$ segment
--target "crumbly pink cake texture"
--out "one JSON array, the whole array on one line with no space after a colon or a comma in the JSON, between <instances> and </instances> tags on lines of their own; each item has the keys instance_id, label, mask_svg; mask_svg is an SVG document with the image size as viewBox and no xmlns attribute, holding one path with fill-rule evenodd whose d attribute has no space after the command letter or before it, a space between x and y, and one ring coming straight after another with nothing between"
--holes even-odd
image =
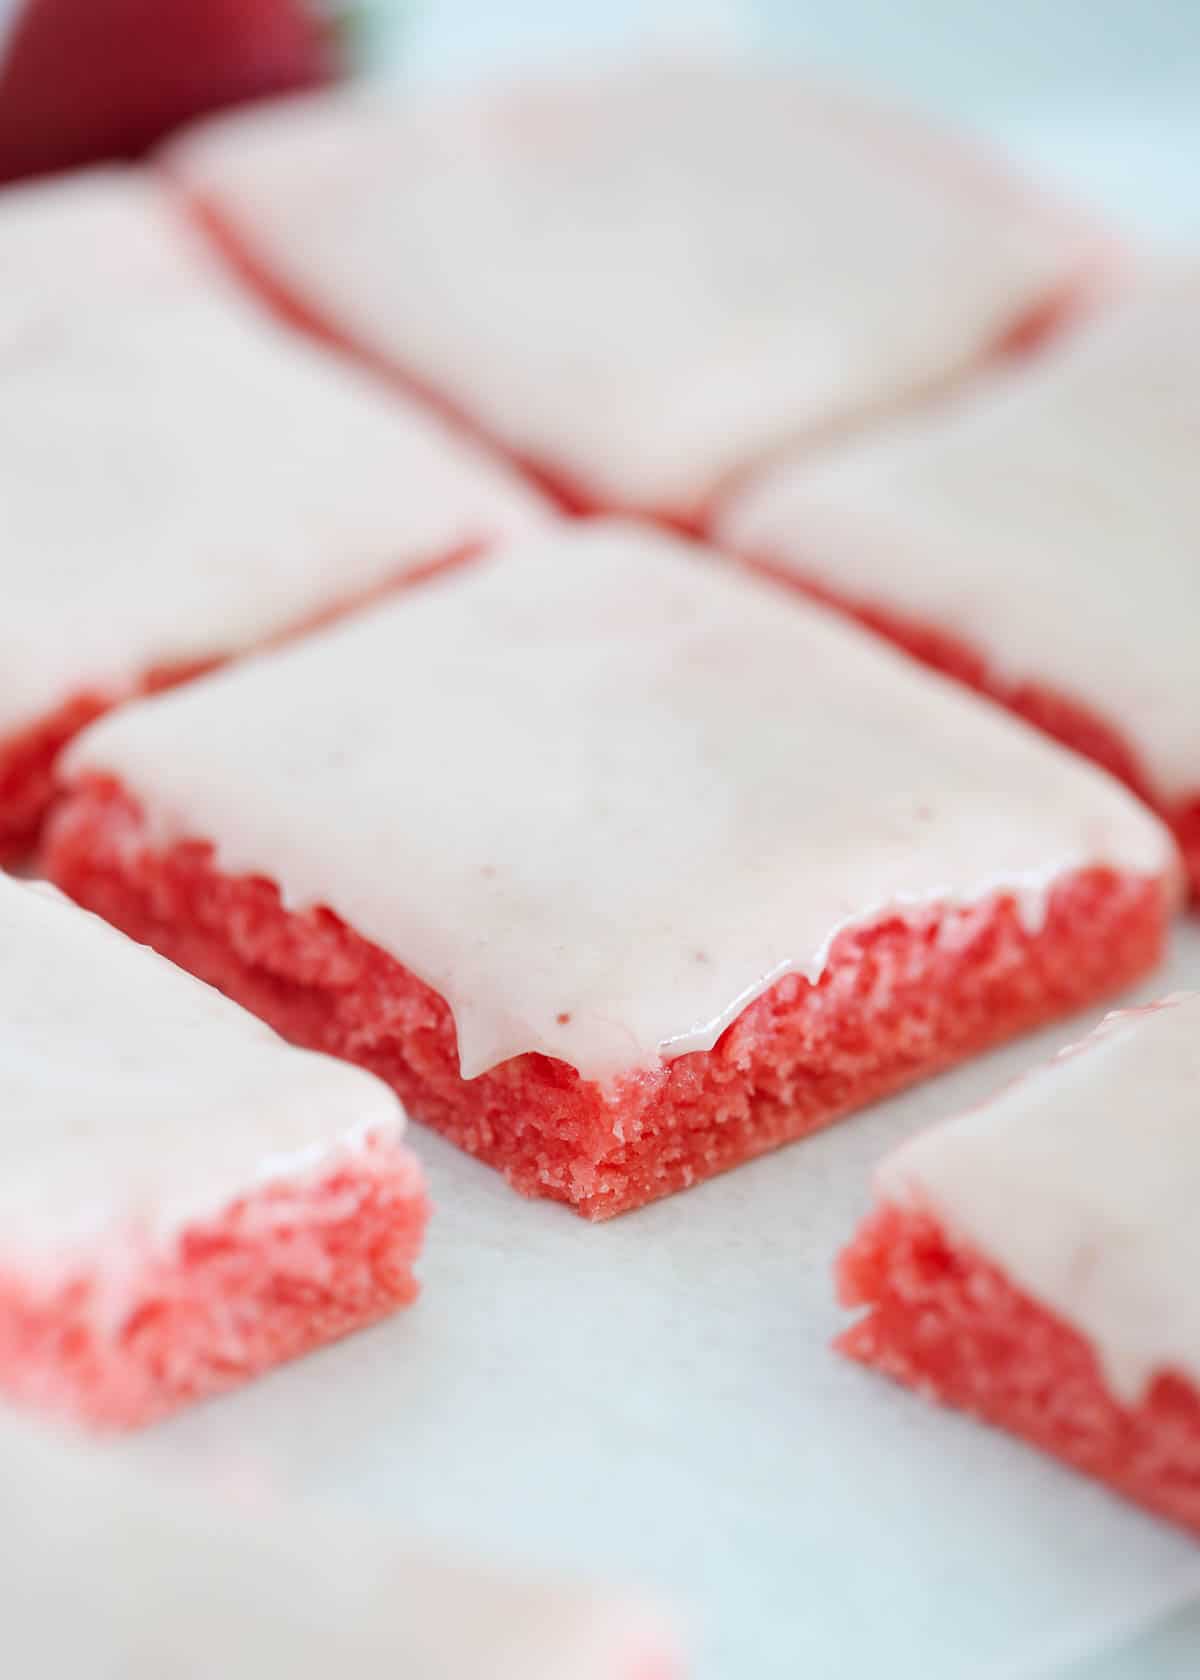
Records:
<instances>
[{"instance_id":1,"label":"crumbly pink cake texture","mask_svg":"<svg viewBox=\"0 0 1200 1680\"><path fill-rule=\"evenodd\" d=\"M713 518L715 540L853 615L944 672L988 694L1115 773L1159 811L1176 833L1195 895L1200 893L1200 750L1194 725L1200 694L1193 628L1200 614L1200 572L1194 563L1200 524L1195 441L1200 422L1200 341L1193 327L1200 304L1200 261L1180 259L1147 271L1122 300L1022 373L937 412L910 418L819 464L797 454L768 466L735 488Z\"/></svg>"},{"instance_id":2,"label":"crumbly pink cake texture","mask_svg":"<svg viewBox=\"0 0 1200 1680\"><path fill-rule=\"evenodd\" d=\"M1033 344L1092 303L1125 264L1114 241L912 115L811 85L790 72L677 63L521 83L467 95L396 99L357 90L300 99L203 124L173 143L162 158L241 269L285 312L417 387L520 461L573 509L643 512L692 526L725 482L787 443L816 444L961 378L996 356Z\"/></svg>"},{"instance_id":3,"label":"crumbly pink cake texture","mask_svg":"<svg viewBox=\"0 0 1200 1680\"><path fill-rule=\"evenodd\" d=\"M327 617L545 515L534 493L410 400L288 330L230 277L176 195L156 176L116 168L0 191L0 270L5 278L0 330L0 493L5 535L0 554L0 858L28 851L54 793L57 754L82 724L122 699L169 684Z\"/></svg>"},{"instance_id":4,"label":"crumbly pink cake texture","mask_svg":"<svg viewBox=\"0 0 1200 1680\"><path fill-rule=\"evenodd\" d=\"M324 1680L341 1670L371 1680L683 1680L682 1642L671 1614L637 1593L605 1585L513 1573L420 1543L420 1538L319 1505L264 1494L221 1497L181 1475L151 1477L137 1464L84 1441L63 1439L7 1415L0 1417L0 1606L7 1661L16 1675L55 1677L92 1673L132 1680L219 1674L233 1680L288 1676L288 1680Z\"/></svg>"},{"instance_id":5,"label":"crumbly pink cake texture","mask_svg":"<svg viewBox=\"0 0 1200 1680\"><path fill-rule=\"evenodd\" d=\"M1111 1015L1092 1036L966 1116L918 1136L885 1161L876 1176L877 1207L839 1260L841 1300L862 1314L839 1341L842 1351L925 1394L1015 1433L1200 1536L1200 1317L1193 1289L1200 1253L1194 1210L1200 1179L1200 996L1180 994L1148 1008Z\"/></svg>"},{"instance_id":6,"label":"crumbly pink cake texture","mask_svg":"<svg viewBox=\"0 0 1200 1680\"><path fill-rule=\"evenodd\" d=\"M428 1213L419 1167L402 1141L403 1115L391 1091L360 1071L292 1048L230 1001L43 886L0 876L0 1389L17 1401L106 1429L141 1425L380 1318L415 1298L414 1264Z\"/></svg>"},{"instance_id":7,"label":"crumbly pink cake texture","mask_svg":"<svg viewBox=\"0 0 1200 1680\"><path fill-rule=\"evenodd\" d=\"M127 709L89 730L70 752L71 794L49 831L44 867L73 896L247 1004L292 1039L360 1062L391 1082L413 1114L504 1172L515 1186L601 1219L689 1185L838 1118L873 1098L1122 984L1158 958L1178 867L1168 834L1115 782L840 620L651 527L604 521L562 524L265 659Z\"/></svg>"}]
</instances>

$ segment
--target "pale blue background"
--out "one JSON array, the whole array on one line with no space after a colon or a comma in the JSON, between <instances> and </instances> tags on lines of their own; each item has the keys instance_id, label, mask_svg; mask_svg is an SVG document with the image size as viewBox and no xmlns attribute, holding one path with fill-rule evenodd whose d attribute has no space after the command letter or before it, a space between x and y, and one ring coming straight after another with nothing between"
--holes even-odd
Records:
<instances>
[{"instance_id":1,"label":"pale blue background","mask_svg":"<svg viewBox=\"0 0 1200 1680\"><path fill-rule=\"evenodd\" d=\"M895 91L989 132L1038 166L1153 232L1200 232L1200 0L691 0L495 0L375 0L381 49L392 64L415 78L466 79L500 68L583 55L608 55L656 41L717 42L789 57Z\"/></svg>"}]
</instances>

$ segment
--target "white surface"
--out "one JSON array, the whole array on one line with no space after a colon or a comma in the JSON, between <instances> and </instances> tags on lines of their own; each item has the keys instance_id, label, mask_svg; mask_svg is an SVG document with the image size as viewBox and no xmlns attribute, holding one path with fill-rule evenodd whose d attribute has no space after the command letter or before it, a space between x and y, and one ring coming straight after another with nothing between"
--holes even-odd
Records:
<instances>
[{"instance_id":1,"label":"white surface","mask_svg":"<svg viewBox=\"0 0 1200 1680\"><path fill-rule=\"evenodd\" d=\"M396 1525L355 1522L272 1498L235 1502L118 1466L100 1449L43 1433L6 1414L0 1418L0 1618L4 1626L5 1673L32 1680L326 1680L345 1673L359 1680L637 1680L674 1642L644 1604L603 1590L492 1572L408 1550Z\"/></svg>"},{"instance_id":2,"label":"white surface","mask_svg":"<svg viewBox=\"0 0 1200 1680\"><path fill-rule=\"evenodd\" d=\"M393 1151L405 1126L400 1105L385 1084L361 1070L287 1045L247 1011L44 887L0 876L0 1109L4 1162L0 1183L0 1228L4 1260L19 1276L92 1258L104 1267L106 1284L118 1290L127 1270L168 1243L185 1222L211 1215L264 1183L302 1180L375 1147ZM109 1292L103 1310L118 1310Z\"/></svg>"},{"instance_id":3,"label":"white surface","mask_svg":"<svg viewBox=\"0 0 1200 1680\"><path fill-rule=\"evenodd\" d=\"M1036 368L995 382L971 399L901 421L856 446L814 463L795 454L750 477L716 516L715 531L730 546L817 579L850 600L879 605L960 638L983 655L1005 683L1044 682L1109 718L1136 752L1151 787L1167 807L1200 791L1200 664L1195 656L1200 609L1198 442L1200 435L1200 262L1163 265L1108 315L1081 330Z\"/></svg>"},{"instance_id":4,"label":"white surface","mask_svg":"<svg viewBox=\"0 0 1200 1680\"><path fill-rule=\"evenodd\" d=\"M968 1115L929 1130L884 1159L874 1176L879 1201L930 1212L952 1240L998 1266L1007 1279L1084 1335L1096 1350L1111 1387L1131 1407L1144 1399L1154 1377L1166 1370L1182 1372L1200 1387L1200 1222L1194 1217L1200 1196L1200 994L1178 994L1152 1008L1112 1013L1094 1033Z\"/></svg>"},{"instance_id":5,"label":"white surface","mask_svg":"<svg viewBox=\"0 0 1200 1680\"><path fill-rule=\"evenodd\" d=\"M422 1300L403 1317L121 1446L139 1461L211 1466L231 1457L265 1467L285 1486L327 1492L469 1548L540 1564L576 1565L676 1592L696 1613L702 1634L697 1680L864 1680L884 1672L895 1680L1057 1680L1071 1661L1115 1643L1200 1584L1200 1558L1191 1542L1017 1442L939 1409L832 1355L827 1344L843 1321L832 1300L831 1261L868 1205L870 1170L883 1151L924 1123L967 1106L1080 1031L1099 1009L693 1191L603 1226L587 1226L559 1207L519 1201L496 1175L414 1126L438 1210L429 1230ZM1141 999L1200 981L1200 928L1186 926L1171 964L1137 994Z\"/></svg>"},{"instance_id":6,"label":"white surface","mask_svg":"<svg viewBox=\"0 0 1200 1680\"><path fill-rule=\"evenodd\" d=\"M1053 884L1078 871L1103 866L1178 886L1174 845L1161 824L1111 778L800 596L648 527L607 521L561 525L266 658L109 715L70 748L64 773L115 774L146 811L154 845L204 838L227 875L266 875L293 909L326 905L450 1002L465 1078L529 1051L560 1057L590 1079L611 1079L709 1048L749 1002L790 972L818 980L843 930L941 905L967 909L1012 890L1029 927L1040 928Z\"/></svg>"},{"instance_id":7,"label":"white surface","mask_svg":"<svg viewBox=\"0 0 1200 1680\"><path fill-rule=\"evenodd\" d=\"M1097 230L1026 191L957 138L908 115L762 67L679 62L590 75L578 64L570 81L518 81L487 95L425 106L393 97L324 97L216 120L172 148L171 165L218 207L262 263L348 335L427 382L509 447L606 506L696 513L727 478L788 442L809 448L873 414L957 379L1041 305L1087 282L1109 255Z\"/></svg>"},{"instance_id":8,"label":"white surface","mask_svg":"<svg viewBox=\"0 0 1200 1680\"><path fill-rule=\"evenodd\" d=\"M121 695L152 667L235 653L485 536L526 528L542 516L541 504L507 470L485 459L424 410L380 389L377 381L284 329L233 286L166 193L134 176L105 170L62 184L6 192L0 227L0 520L0 737L84 691Z\"/></svg>"}]
</instances>

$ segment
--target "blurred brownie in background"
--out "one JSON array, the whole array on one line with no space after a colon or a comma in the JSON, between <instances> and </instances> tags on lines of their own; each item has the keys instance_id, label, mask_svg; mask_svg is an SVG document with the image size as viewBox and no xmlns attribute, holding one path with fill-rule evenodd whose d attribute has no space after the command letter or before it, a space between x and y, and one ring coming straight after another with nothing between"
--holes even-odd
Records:
<instances>
[{"instance_id":1,"label":"blurred brownie in background","mask_svg":"<svg viewBox=\"0 0 1200 1680\"><path fill-rule=\"evenodd\" d=\"M924 660L984 691L1117 774L1159 810L1175 829L1195 891L1200 893L1200 454L1200 259L1163 260L1114 308L1012 379L992 381L987 392L899 425L820 463L795 455L751 476L717 511L713 531L723 543L850 612Z\"/></svg>"},{"instance_id":2,"label":"blurred brownie in background","mask_svg":"<svg viewBox=\"0 0 1200 1680\"><path fill-rule=\"evenodd\" d=\"M164 161L202 206L236 258L290 312L418 384L534 468L572 507L637 510L692 525L728 480L789 442L816 447L960 379L1003 352L1027 346L1089 302L1118 256L1108 238L922 118L767 69L671 64L588 76L583 73L440 99L358 92L304 98L206 123L168 148Z\"/></svg>"},{"instance_id":3,"label":"blurred brownie in background","mask_svg":"<svg viewBox=\"0 0 1200 1680\"><path fill-rule=\"evenodd\" d=\"M106 170L0 191L0 793L0 858L30 846L53 793L55 761L63 743L88 719L129 695L162 686L327 616L501 534L540 520L545 514L535 494L424 410L284 327L231 280L168 187L137 171Z\"/></svg>"}]
</instances>

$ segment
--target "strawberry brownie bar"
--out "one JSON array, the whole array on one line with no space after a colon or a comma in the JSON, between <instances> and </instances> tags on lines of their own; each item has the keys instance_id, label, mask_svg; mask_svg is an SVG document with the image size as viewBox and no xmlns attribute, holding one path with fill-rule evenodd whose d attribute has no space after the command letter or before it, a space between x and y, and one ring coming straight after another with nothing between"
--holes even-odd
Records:
<instances>
[{"instance_id":1,"label":"strawberry brownie bar","mask_svg":"<svg viewBox=\"0 0 1200 1680\"><path fill-rule=\"evenodd\" d=\"M1019 1435L1200 1535L1200 1318L1195 1285L1200 1266L1200 995L1180 994L1157 1005L1110 1015L1092 1035L966 1116L921 1134L887 1159L875 1175L878 1205L839 1262L844 1304L867 1309L839 1343L845 1353L949 1405L961 1407Z\"/></svg>"},{"instance_id":2,"label":"strawberry brownie bar","mask_svg":"<svg viewBox=\"0 0 1200 1680\"><path fill-rule=\"evenodd\" d=\"M278 653L112 715L79 739L68 762L75 790L48 833L47 869L69 893L237 997L295 1040L357 1060L389 1079L415 1115L505 1172L519 1190L560 1198L594 1218L630 1209L819 1127L892 1088L1119 985L1157 960L1175 885L1176 856L1168 833L1116 782L832 615L648 526L566 522Z\"/></svg>"},{"instance_id":3,"label":"strawberry brownie bar","mask_svg":"<svg viewBox=\"0 0 1200 1680\"><path fill-rule=\"evenodd\" d=\"M1168 818L1180 841L1195 892L1200 890L1200 665L1195 653L1200 616L1200 487L1196 449L1200 426L1200 261L1182 261L1145 278L1118 308L983 397L916 420L816 466L796 456L754 476L716 515L717 539L849 609L920 657L999 699L1121 777Z\"/></svg>"},{"instance_id":4,"label":"strawberry brownie bar","mask_svg":"<svg viewBox=\"0 0 1200 1680\"><path fill-rule=\"evenodd\" d=\"M815 443L959 378L994 355L1037 338L1108 280L1115 254L1105 238L918 118L769 71L680 64L521 84L466 96L397 100L351 90L219 119L184 135L166 154L167 168L190 190L235 260L291 315L417 384L523 461L573 507L644 512L691 524L729 476L793 440Z\"/></svg>"},{"instance_id":5,"label":"strawberry brownie bar","mask_svg":"<svg viewBox=\"0 0 1200 1680\"><path fill-rule=\"evenodd\" d=\"M154 1476L88 1442L62 1440L6 1416L0 1419L0 1619L4 1628L6 1673L35 1680L94 1674L108 1680L325 1680L342 1673L373 1680L681 1680L680 1642L669 1617L635 1592L518 1575L419 1548L384 1526L271 1495L234 1503L177 1477Z\"/></svg>"},{"instance_id":6,"label":"strawberry brownie bar","mask_svg":"<svg viewBox=\"0 0 1200 1680\"><path fill-rule=\"evenodd\" d=\"M168 190L152 177L114 170L0 192L0 599L0 856L13 856L32 841L53 792L55 759L65 740L92 716L133 693L163 685L337 610L478 543L543 516L534 495L419 408L281 325L232 281Z\"/></svg>"},{"instance_id":7,"label":"strawberry brownie bar","mask_svg":"<svg viewBox=\"0 0 1200 1680\"><path fill-rule=\"evenodd\" d=\"M387 1314L415 1297L412 1270L427 1212L419 1168L401 1140L404 1118L390 1090L358 1069L292 1048L229 1000L65 901L50 887L0 878L0 1390L21 1401L107 1428L142 1424L190 1400L210 1395Z\"/></svg>"}]
</instances>

